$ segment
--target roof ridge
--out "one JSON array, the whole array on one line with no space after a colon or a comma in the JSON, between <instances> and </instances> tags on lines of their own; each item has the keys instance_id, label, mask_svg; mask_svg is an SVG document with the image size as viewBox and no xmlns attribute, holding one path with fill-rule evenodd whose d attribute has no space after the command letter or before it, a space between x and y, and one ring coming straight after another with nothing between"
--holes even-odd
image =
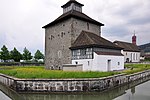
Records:
<instances>
[{"instance_id":1,"label":"roof ridge","mask_svg":"<svg viewBox=\"0 0 150 100\"><path fill-rule=\"evenodd\" d=\"M118 44L118 46L119 46L125 49L123 50L125 51L140 51L137 45L136 45L132 43L120 41L115 41L113 42Z\"/></svg>"},{"instance_id":2,"label":"roof ridge","mask_svg":"<svg viewBox=\"0 0 150 100\"><path fill-rule=\"evenodd\" d=\"M115 42L119 42L131 44L133 43L122 41L113 41Z\"/></svg>"},{"instance_id":3,"label":"roof ridge","mask_svg":"<svg viewBox=\"0 0 150 100\"><path fill-rule=\"evenodd\" d=\"M77 38L74 43L70 48L71 49L79 48L92 47L99 47L103 48L116 49L121 50L122 48L117 46L113 43L112 42L107 40L108 39L105 39L98 35L94 33L86 31L83 30L79 36Z\"/></svg>"},{"instance_id":4,"label":"roof ridge","mask_svg":"<svg viewBox=\"0 0 150 100\"><path fill-rule=\"evenodd\" d=\"M91 42L93 44L95 44L94 40L87 34L92 34L89 32L84 31L84 35L85 33L87 37Z\"/></svg>"}]
</instances>

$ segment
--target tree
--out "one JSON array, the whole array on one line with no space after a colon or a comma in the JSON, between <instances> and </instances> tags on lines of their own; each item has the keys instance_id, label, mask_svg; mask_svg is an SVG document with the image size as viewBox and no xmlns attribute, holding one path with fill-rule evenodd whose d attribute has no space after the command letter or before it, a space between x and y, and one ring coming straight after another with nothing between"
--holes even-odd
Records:
<instances>
[{"instance_id":1,"label":"tree","mask_svg":"<svg viewBox=\"0 0 150 100\"><path fill-rule=\"evenodd\" d=\"M9 51L8 50L6 46L4 44L3 47L1 49L0 55L0 59L4 60L4 62L5 62L10 59Z\"/></svg>"},{"instance_id":2,"label":"tree","mask_svg":"<svg viewBox=\"0 0 150 100\"><path fill-rule=\"evenodd\" d=\"M34 55L35 60L44 59L44 55L39 51L41 50L37 50L35 54Z\"/></svg>"},{"instance_id":3,"label":"tree","mask_svg":"<svg viewBox=\"0 0 150 100\"><path fill-rule=\"evenodd\" d=\"M20 62L20 61L22 58L22 56L20 52L15 48L10 52L10 58L14 60L16 62Z\"/></svg>"},{"instance_id":4,"label":"tree","mask_svg":"<svg viewBox=\"0 0 150 100\"><path fill-rule=\"evenodd\" d=\"M0 53L0 61L1 59L2 56L1 55L1 50Z\"/></svg>"},{"instance_id":5,"label":"tree","mask_svg":"<svg viewBox=\"0 0 150 100\"><path fill-rule=\"evenodd\" d=\"M25 47L23 51L23 55L22 56L23 60L26 60L27 61L32 59L31 51L30 53L29 50Z\"/></svg>"}]
</instances>

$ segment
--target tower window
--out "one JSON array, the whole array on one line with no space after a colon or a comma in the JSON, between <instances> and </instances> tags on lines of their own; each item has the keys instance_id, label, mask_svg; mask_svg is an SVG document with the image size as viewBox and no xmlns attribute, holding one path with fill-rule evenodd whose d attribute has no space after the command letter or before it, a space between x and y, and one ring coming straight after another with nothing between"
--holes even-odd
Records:
<instances>
[{"instance_id":1,"label":"tower window","mask_svg":"<svg viewBox=\"0 0 150 100\"><path fill-rule=\"evenodd\" d=\"M52 34L49 39L53 40L51 39L55 38Z\"/></svg>"},{"instance_id":2,"label":"tower window","mask_svg":"<svg viewBox=\"0 0 150 100\"><path fill-rule=\"evenodd\" d=\"M58 58L61 58L62 56L62 51L60 49L58 52Z\"/></svg>"},{"instance_id":3,"label":"tower window","mask_svg":"<svg viewBox=\"0 0 150 100\"><path fill-rule=\"evenodd\" d=\"M87 30L89 30L89 23L87 23Z\"/></svg>"},{"instance_id":4,"label":"tower window","mask_svg":"<svg viewBox=\"0 0 150 100\"><path fill-rule=\"evenodd\" d=\"M63 37L64 33L62 31L61 33L61 37Z\"/></svg>"}]
</instances>

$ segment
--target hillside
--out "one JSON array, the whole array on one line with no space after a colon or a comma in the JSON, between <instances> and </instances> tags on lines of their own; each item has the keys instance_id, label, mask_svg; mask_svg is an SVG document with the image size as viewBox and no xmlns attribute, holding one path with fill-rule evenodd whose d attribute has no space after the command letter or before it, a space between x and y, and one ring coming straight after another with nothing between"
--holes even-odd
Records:
<instances>
[{"instance_id":1,"label":"hillside","mask_svg":"<svg viewBox=\"0 0 150 100\"><path fill-rule=\"evenodd\" d=\"M150 43L149 43L142 45L138 46L142 51L146 53L146 52L150 52Z\"/></svg>"}]
</instances>

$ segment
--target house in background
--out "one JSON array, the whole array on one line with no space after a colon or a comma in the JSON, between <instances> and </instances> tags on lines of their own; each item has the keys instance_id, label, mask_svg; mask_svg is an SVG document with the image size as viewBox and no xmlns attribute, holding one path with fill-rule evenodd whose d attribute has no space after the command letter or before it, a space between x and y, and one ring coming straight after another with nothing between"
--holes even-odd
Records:
<instances>
[{"instance_id":1,"label":"house in background","mask_svg":"<svg viewBox=\"0 0 150 100\"><path fill-rule=\"evenodd\" d=\"M113 43L101 37L100 36L90 32L84 31L83 30L70 48L72 53L72 64L75 65L82 65L82 71L109 71L120 70L124 69L124 57L121 53L122 48L121 48L117 46ZM72 67L72 70L74 70L74 67Z\"/></svg>"},{"instance_id":2,"label":"house in background","mask_svg":"<svg viewBox=\"0 0 150 100\"><path fill-rule=\"evenodd\" d=\"M135 34L132 38L132 43L131 43L126 42L118 41L113 42L118 46L123 48L122 53L124 56L124 62L140 62L140 50L136 44L136 38Z\"/></svg>"}]
</instances>

